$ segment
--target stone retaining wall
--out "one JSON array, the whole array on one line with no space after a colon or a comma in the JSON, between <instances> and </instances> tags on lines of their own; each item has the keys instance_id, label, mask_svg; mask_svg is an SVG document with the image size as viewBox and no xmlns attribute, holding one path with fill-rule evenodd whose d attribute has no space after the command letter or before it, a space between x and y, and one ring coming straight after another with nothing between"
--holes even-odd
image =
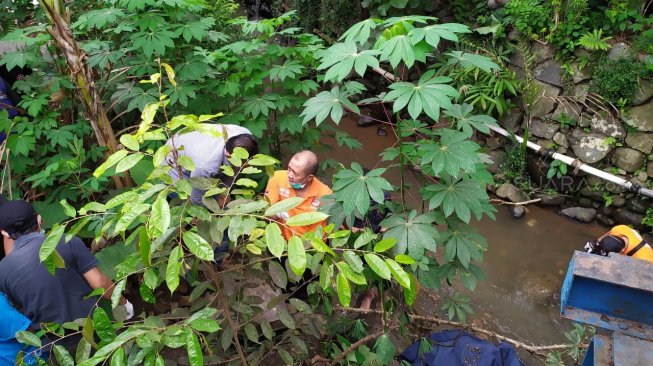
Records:
<instances>
[{"instance_id":1,"label":"stone retaining wall","mask_svg":"<svg viewBox=\"0 0 653 366\"><path fill-rule=\"evenodd\" d=\"M638 89L632 107L619 114L614 107L608 106L612 113L605 113L605 107L594 103L596 96L589 94L591 75L588 69L580 69L578 63L571 63L572 76L563 78L563 65L553 58L554 52L551 46L535 42L531 50L534 60L531 70L541 96L533 107L528 139L544 147L578 159L583 162L649 188L653 186L653 82L641 78L638 85L632 87ZM597 222L603 225L628 224L641 230L650 232L650 228L644 226L640 223L648 208L653 208L653 199L639 197L616 185L581 172L574 174L572 167L561 179L546 179L550 162L538 156L528 155L528 170L534 187L539 188L534 195L542 198L541 205L558 207L561 214L583 222ZM506 139L499 136L479 137L487 152L495 162L490 168L499 182L503 179L500 166L505 156L504 146ZM523 110L516 108L500 118L499 125L523 137L526 122ZM512 201L524 200L526 195L513 185L506 183L496 189L496 195ZM625 57L630 53L627 44L617 43L611 48L608 58L614 60ZM512 68L518 75L525 75L523 54L515 53L511 58ZM572 127L562 122L570 120L577 121Z\"/></svg>"}]
</instances>

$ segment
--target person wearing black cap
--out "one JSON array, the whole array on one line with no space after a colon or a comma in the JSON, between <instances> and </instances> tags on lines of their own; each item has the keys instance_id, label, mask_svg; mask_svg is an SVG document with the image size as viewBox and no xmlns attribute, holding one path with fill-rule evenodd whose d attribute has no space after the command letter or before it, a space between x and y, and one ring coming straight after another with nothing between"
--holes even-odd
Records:
<instances>
[{"instance_id":1,"label":"person wearing black cap","mask_svg":"<svg viewBox=\"0 0 653 366\"><path fill-rule=\"evenodd\" d=\"M0 232L3 237L6 257L0 261L0 292L4 292L32 323L38 329L41 324L52 322L61 324L90 316L98 300L98 297L86 297L93 289L104 288L103 298L110 299L114 288L113 282L99 270L97 260L80 239L75 237L66 243L64 235L55 249L64 261L66 268L56 268L54 276L49 273L45 265L39 260L39 252L45 240L45 236L41 232L42 220L30 204L22 200L0 202ZM125 306L130 319L133 315L133 306L122 296L119 303ZM63 346L73 346L63 341Z\"/></svg>"},{"instance_id":2,"label":"person wearing black cap","mask_svg":"<svg viewBox=\"0 0 653 366\"><path fill-rule=\"evenodd\" d=\"M590 253L606 256L611 252L617 253L648 261L653 263L653 250L637 231L625 225L617 225L608 232L597 239L587 242L584 249Z\"/></svg>"}]
</instances>

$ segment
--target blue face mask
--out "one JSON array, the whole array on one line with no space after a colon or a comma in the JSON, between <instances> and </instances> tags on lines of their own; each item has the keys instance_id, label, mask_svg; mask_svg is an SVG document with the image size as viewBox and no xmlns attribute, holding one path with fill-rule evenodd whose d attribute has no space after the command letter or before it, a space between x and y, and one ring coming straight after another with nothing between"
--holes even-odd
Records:
<instances>
[{"instance_id":1,"label":"blue face mask","mask_svg":"<svg viewBox=\"0 0 653 366\"><path fill-rule=\"evenodd\" d=\"M290 187L296 190L305 188L306 184L306 180L307 181L309 177L308 177L302 182L294 183L290 181L289 182Z\"/></svg>"}]
</instances>

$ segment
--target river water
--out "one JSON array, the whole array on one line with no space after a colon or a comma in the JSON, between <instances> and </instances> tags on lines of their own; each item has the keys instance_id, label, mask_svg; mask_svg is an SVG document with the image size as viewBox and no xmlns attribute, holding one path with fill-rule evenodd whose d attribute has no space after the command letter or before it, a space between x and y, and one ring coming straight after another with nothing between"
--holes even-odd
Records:
<instances>
[{"instance_id":1,"label":"river water","mask_svg":"<svg viewBox=\"0 0 653 366\"><path fill-rule=\"evenodd\" d=\"M580 224L568 220L552 211L533 205L529 205L525 216L520 219L514 219L506 206L497 206L496 221L486 218L472 224L488 241L488 250L485 254L482 266L487 278L472 292L456 287L472 299L472 306L475 312L468 321L476 325L520 341L538 345L566 343L564 332L572 328L571 322L559 316L559 294L569 261L574 250L582 248L586 241L603 233L607 230L597 225ZM321 158L332 158L348 166L355 161L368 168L388 165L380 160L377 154L397 141L390 128L385 136L377 136L377 126L363 128L357 127L354 120L344 118L339 127L365 144L363 150L336 149L319 154ZM446 316L440 309L445 290L423 292L416 302L416 310L423 315ZM419 202L419 189L414 179L407 179L412 186L409 190L413 202ZM390 168L385 177L394 185L399 185L397 168Z\"/></svg>"}]
</instances>

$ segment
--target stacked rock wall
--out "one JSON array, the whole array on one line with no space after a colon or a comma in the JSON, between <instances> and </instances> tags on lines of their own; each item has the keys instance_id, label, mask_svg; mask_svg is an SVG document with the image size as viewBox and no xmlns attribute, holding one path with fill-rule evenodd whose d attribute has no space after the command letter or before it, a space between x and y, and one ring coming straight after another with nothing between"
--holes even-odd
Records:
<instances>
[{"instance_id":1,"label":"stacked rock wall","mask_svg":"<svg viewBox=\"0 0 653 366\"><path fill-rule=\"evenodd\" d=\"M536 42L531 46L532 62L530 72L539 91L539 96L531 109L531 117L528 130L528 139L544 147L575 158L581 161L645 187L653 187L653 86L652 81L640 78L638 85L632 85L637 91L631 106L622 111L607 103L602 103L597 95L589 93L592 77L590 69L580 67L578 61L563 67L562 63L554 59L554 50L548 45ZM629 224L641 230L650 232L650 228L640 224L647 211L653 207L653 200L639 196L616 185L574 170L571 166L563 178L547 179L550 162L536 155L528 155L528 171L533 186L538 188L534 195L542 198L541 204L558 207L563 215L585 222L595 221L607 226L618 224ZM485 139L486 150L496 163L490 168L499 182L503 180L500 164L505 157L505 138L493 136ZM526 125L524 109L516 108L499 119L499 125L523 137ZM497 194L508 200L523 199L523 194L513 184L505 183L496 190ZM525 77L524 62L525 57L517 52L512 55L511 68L518 76ZM608 55L608 59L615 60L631 56L626 44L615 44Z\"/></svg>"}]
</instances>

